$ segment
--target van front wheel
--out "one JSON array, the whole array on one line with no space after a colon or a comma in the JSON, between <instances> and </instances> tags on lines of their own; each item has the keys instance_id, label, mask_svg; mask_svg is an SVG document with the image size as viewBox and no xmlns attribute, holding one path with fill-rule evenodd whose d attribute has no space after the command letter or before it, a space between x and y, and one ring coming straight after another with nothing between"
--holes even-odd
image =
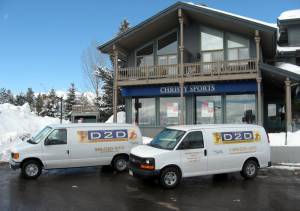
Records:
<instances>
[{"instance_id":1,"label":"van front wheel","mask_svg":"<svg viewBox=\"0 0 300 211\"><path fill-rule=\"evenodd\" d=\"M121 172L125 171L127 169L128 165L128 157L126 156L120 155L116 157L115 157L113 161L113 167L116 171Z\"/></svg>"},{"instance_id":2,"label":"van front wheel","mask_svg":"<svg viewBox=\"0 0 300 211\"><path fill-rule=\"evenodd\" d=\"M258 165L256 161L252 160L247 160L249 161L246 161L241 172L241 174L244 178L249 179L255 178L258 172Z\"/></svg>"},{"instance_id":3,"label":"van front wheel","mask_svg":"<svg viewBox=\"0 0 300 211\"><path fill-rule=\"evenodd\" d=\"M38 161L34 160L28 160L30 161L26 161L22 166L21 171L22 178L23 177L27 179L35 179L40 176L40 175L42 171L42 167L40 163Z\"/></svg>"},{"instance_id":4,"label":"van front wheel","mask_svg":"<svg viewBox=\"0 0 300 211\"><path fill-rule=\"evenodd\" d=\"M161 184L163 188L169 189L174 188L179 184L181 179L181 175L179 171L176 167L168 167L164 169L163 169L160 175L160 184Z\"/></svg>"}]
</instances>

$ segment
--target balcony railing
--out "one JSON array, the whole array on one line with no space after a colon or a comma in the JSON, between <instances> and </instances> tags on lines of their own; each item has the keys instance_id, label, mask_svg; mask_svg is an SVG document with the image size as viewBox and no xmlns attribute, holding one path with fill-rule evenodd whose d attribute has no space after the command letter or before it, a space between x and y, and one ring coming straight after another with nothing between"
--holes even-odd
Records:
<instances>
[{"instance_id":1,"label":"balcony railing","mask_svg":"<svg viewBox=\"0 0 300 211\"><path fill-rule=\"evenodd\" d=\"M212 62L183 63L183 77L187 79L192 77L199 76L218 76L236 74L251 74L256 73L256 59L247 59L245 60L224 61ZM138 67L134 67L122 68L118 69L118 81L139 80L164 79L176 79L181 77L180 70L180 64L175 64L171 65L150 66Z\"/></svg>"}]
</instances>

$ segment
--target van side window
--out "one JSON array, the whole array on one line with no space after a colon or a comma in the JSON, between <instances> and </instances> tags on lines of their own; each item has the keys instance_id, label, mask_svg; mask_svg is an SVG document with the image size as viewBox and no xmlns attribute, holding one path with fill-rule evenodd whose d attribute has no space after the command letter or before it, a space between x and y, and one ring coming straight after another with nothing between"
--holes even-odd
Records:
<instances>
[{"instance_id":1,"label":"van side window","mask_svg":"<svg viewBox=\"0 0 300 211\"><path fill-rule=\"evenodd\" d=\"M49 135L45 141L45 145L56 145L67 144L67 130L65 129L56 129L52 131Z\"/></svg>"},{"instance_id":2,"label":"van side window","mask_svg":"<svg viewBox=\"0 0 300 211\"><path fill-rule=\"evenodd\" d=\"M191 149L204 148L203 136L201 131L194 131L196 132L191 132L187 134L187 135L181 143L178 149Z\"/></svg>"}]
</instances>

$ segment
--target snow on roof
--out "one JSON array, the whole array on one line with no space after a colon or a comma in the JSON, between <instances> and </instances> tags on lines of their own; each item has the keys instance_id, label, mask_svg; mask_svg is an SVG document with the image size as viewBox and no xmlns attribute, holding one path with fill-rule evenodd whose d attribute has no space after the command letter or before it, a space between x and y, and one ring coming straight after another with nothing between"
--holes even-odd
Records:
<instances>
[{"instance_id":1,"label":"snow on roof","mask_svg":"<svg viewBox=\"0 0 300 211\"><path fill-rule=\"evenodd\" d=\"M192 2L185 2L188 4L192 5L205 9L213 11L227 15L235 17L249 21L264 25L274 28L277 28L277 24L273 23L270 23L266 22L251 18L235 14L227 12L221 10L215 9L202 5L196 4Z\"/></svg>"},{"instance_id":2,"label":"snow on roof","mask_svg":"<svg viewBox=\"0 0 300 211\"><path fill-rule=\"evenodd\" d=\"M261 126L249 124L199 124L197 125L186 125L168 126L167 128L176 130L180 130L185 131L201 129L216 128L245 128L246 125L248 129L249 128L256 128Z\"/></svg>"},{"instance_id":3,"label":"snow on roof","mask_svg":"<svg viewBox=\"0 0 300 211\"><path fill-rule=\"evenodd\" d=\"M300 75L300 66L298 66L293 64L281 62L276 62L275 66L277 67L293 73Z\"/></svg>"},{"instance_id":4,"label":"snow on roof","mask_svg":"<svg viewBox=\"0 0 300 211\"><path fill-rule=\"evenodd\" d=\"M296 47L284 46L286 47L277 46L277 51L282 52L290 52L300 50L300 46Z\"/></svg>"},{"instance_id":5,"label":"snow on roof","mask_svg":"<svg viewBox=\"0 0 300 211\"><path fill-rule=\"evenodd\" d=\"M289 10L282 12L280 16L279 15L278 20L285 20L296 19L300 19L300 9L297 9L293 10Z\"/></svg>"}]
</instances>

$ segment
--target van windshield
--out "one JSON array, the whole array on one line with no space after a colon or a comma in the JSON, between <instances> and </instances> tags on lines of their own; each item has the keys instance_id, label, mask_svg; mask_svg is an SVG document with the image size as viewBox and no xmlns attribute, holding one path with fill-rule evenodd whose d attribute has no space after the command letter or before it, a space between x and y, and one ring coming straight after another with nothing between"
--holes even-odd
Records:
<instances>
[{"instance_id":1,"label":"van windshield","mask_svg":"<svg viewBox=\"0 0 300 211\"><path fill-rule=\"evenodd\" d=\"M149 143L149 146L162 149L170 150L174 149L174 148L183 136L185 133L185 131L176 130L170 129L165 129L155 136L153 140Z\"/></svg>"},{"instance_id":2,"label":"van windshield","mask_svg":"<svg viewBox=\"0 0 300 211\"><path fill-rule=\"evenodd\" d=\"M33 136L31 140L30 138L28 141L30 143L36 144L40 142L40 141L45 139L45 138L52 129L52 128L47 126L47 127L44 128L37 133L35 133L37 134Z\"/></svg>"}]
</instances>

